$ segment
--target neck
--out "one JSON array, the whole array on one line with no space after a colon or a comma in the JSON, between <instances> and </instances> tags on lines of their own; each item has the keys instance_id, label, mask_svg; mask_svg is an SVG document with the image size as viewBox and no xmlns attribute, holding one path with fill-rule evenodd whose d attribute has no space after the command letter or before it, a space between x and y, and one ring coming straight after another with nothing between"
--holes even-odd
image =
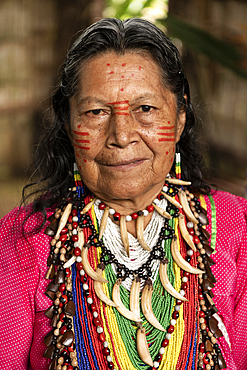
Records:
<instances>
[{"instance_id":1,"label":"neck","mask_svg":"<svg viewBox=\"0 0 247 370\"><path fill-rule=\"evenodd\" d=\"M140 194L132 198L126 199L112 199L105 197L100 194L95 194L95 196L108 206L114 210L121 215L130 215L141 210L145 210L147 206L151 205L153 201L158 195L162 189L164 183L155 185L144 194ZM136 237L136 220L131 221L127 222L127 231ZM149 213L144 219L144 229L151 219L153 213ZM115 221L112 216L110 216L113 221L114 222L119 225L119 221Z\"/></svg>"}]
</instances>

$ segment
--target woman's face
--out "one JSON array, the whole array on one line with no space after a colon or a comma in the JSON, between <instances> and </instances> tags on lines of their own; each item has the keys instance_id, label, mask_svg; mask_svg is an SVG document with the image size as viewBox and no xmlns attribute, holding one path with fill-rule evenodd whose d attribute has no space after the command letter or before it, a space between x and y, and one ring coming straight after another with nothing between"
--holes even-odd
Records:
<instances>
[{"instance_id":1,"label":"woman's face","mask_svg":"<svg viewBox=\"0 0 247 370\"><path fill-rule=\"evenodd\" d=\"M176 101L173 93L163 87L159 68L151 58L129 52L120 56L111 51L107 53L93 58L84 65L80 73L77 93L71 100L71 139L74 147L76 160L83 182L95 195L104 200L131 199L144 196L154 187L161 188L173 162L175 148L175 144L179 139L185 123L185 112L177 113Z\"/></svg>"}]
</instances>

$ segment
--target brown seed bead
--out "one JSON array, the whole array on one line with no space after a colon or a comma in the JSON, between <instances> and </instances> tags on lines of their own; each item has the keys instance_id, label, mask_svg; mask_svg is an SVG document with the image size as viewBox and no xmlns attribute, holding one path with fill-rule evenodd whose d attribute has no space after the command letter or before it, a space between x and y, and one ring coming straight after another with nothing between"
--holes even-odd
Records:
<instances>
[{"instance_id":1,"label":"brown seed bead","mask_svg":"<svg viewBox=\"0 0 247 370\"><path fill-rule=\"evenodd\" d=\"M63 246L60 251L61 254L65 254L66 252L66 250Z\"/></svg>"},{"instance_id":2,"label":"brown seed bead","mask_svg":"<svg viewBox=\"0 0 247 370\"><path fill-rule=\"evenodd\" d=\"M60 256L60 261L65 261L65 257L62 253Z\"/></svg>"},{"instance_id":3,"label":"brown seed bead","mask_svg":"<svg viewBox=\"0 0 247 370\"><path fill-rule=\"evenodd\" d=\"M71 366L78 366L78 363L76 359L73 359L71 364L73 365Z\"/></svg>"},{"instance_id":4,"label":"brown seed bead","mask_svg":"<svg viewBox=\"0 0 247 370\"><path fill-rule=\"evenodd\" d=\"M204 364L202 360L201 359L198 363L199 367L202 367Z\"/></svg>"},{"instance_id":5,"label":"brown seed bead","mask_svg":"<svg viewBox=\"0 0 247 370\"><path fill-rule=\"evenodd\" d=\"M58 364L63 364L64 360L63 356L62 358L61 356L58 360Z\"/></svg>"},{"instance_id":6,"label":"brown seed bead","mask_svg":"<svg viewBox=\"0 0 247 370\"><path fill-rule=\"evenodd\" d=\"M59 290L56 295L58 299L59 298L60 298L62 294L61 293Z\"/></svg>"},{"instance_id":7,"label":"brown seed bead","mask_svg":"<svg viewBox=\"0 0 247 370\"><path fill-rule=\"evenodd\" d=\"M201 307L203 311L206 311L207 309L207 307L205 306L203 306Z\"/></svg>"},{"instance_id":8,"label":"brown seed bead","mask_svg":"<svg viewBox=\"0 0 247 370\"><path fill-rule=\"evenodd\" d=\"M189 194L190 198L193 199L194 198L194 194L190 193Z\"/></svg>"},{"instance_id":9,"label":"brown seed bead","mask_svg":"<svg viewBox=\"0 0 247 370\"><path fill-rule=\"evenodd\" d=\"M200 300L200 305L205 305L205 300Z\"/></svg>"},{"instance_id":10,"label":"brown seed bead","mask_svg":"<svg viewBox=\"0 0 247 370\"><path fill-rule=\"evenodd\" d=\"M59 253L59 248L55 248L54 253L57 254Z\"/></svg>"},{"instance_id":11,"label":"brown seed bead","mask_svg":"<svg viewBox=\"0 0 247 370\"><path fill-rule=\"evenodd\" d=\"M203 274L200 274L198 275L199 279L199 283L201 286L203 282L202 275Z\"/></svg>"},{"instance_id":12,"label":"brown seed bead","mask_svg":"<svg viewBox=\"0 0 247 370\"><path fill-rule=\"evenodd\" d=\"M194 212L194 215L197 219L199 216L200 215L196 212ZM196 233L196 235L197 235L197 234Z\"/></svg>"},{"instance_id":13,"label":"brown seed bead","mask_svg":"<svg viewBox=\"0 0 247 370\"><path fill-rule=\"evenodd\" d=\"M62 308L59 308L58 311L59 314L63 313L62 312Z\"/></svg>"},{"instance_id":14,"label":"brown seed bead","mask_svg":"<svg viewBox=\"0 0 247 370\"><path fill-rule=\"evenodd\" d=\"M62 345L59 341L56 345L57 348L60 349L61 349Z\"/></svg>"},{"instance_id":15,"label":"brown seed bead","mask_svg":"<svg viewBox=\"0 0 247 370\"><path fill-rule=\"evenodd\" d=\"M187 197L187 201L190 202L191 200L191 199L188 195Z\"/></svg>"},{"instance_id":16,"label":"brown seed bead","mask_svg":"<svg viewBox=\"0 0 247 370\"><path fill-rule=\"evenodd\" d=\"M203 269L205 265L202 263L199 264L200 269Z\"/></svg>"},{"instance_id":17,"label":"brown seed bead","mask_svg":"<svg viewBox=\"0 0 247 370\"><path fill-rule=\"evenodd\" d=\"M204 358L203 353L199 352L198 358L200 359L198 360L203 360L203 356Z\"/></svg>"},{"instance_id":18,"label":"brown seed bead","mask_svg":"<svg viewBox=\"0 0 247 370\"><path fill-rule=\"evenodd\" d=\"M197 247L200 251L203 247L202 243L198 243L197 246Z\"/></svg>"},{"instance_id":19,"label":"brown seed bead","mask_svg":"<svg viewBox=\"0 0 247 370\"><path fill-rule=\"evenodd\" d=\"M210 353L206 356L211 360L212 359L212 355Z\"/></svg>"},{"instance_id":20,"label":"brown seed bead","mask_svg":"<svg viewBox=\"0 0 247 370\"><path fill-rule=\"evenodd\" d=\"M193 201L192 200L190 204L192 204L190 205L194 207L195 206L195 202Z\"/></svg>"},{"instance_id":21,"label":"brown seed bead","mask_svg":"<svg viewBox=\"0 0 247 370\"><path fill-rule=\"evenodd\" d=\"M55 246L57 241L55 240L57 239L52 239L51 244L51 246Z\"/></svg>"},{"instance_id":22,"label":"brown seed bead","mask_svg":"<svg viewBox=\"0 0 247 370\"><path fill-rule=\"evenodd\" d=\"M214 366L214 361L212 360L210 360L210 365L213 366Z\"/></svg>"},{"instance_id":23,"label":"brown seed bead","mask_svg":"<svg viewBox=\"0 0 247 370\"><path fill-rule=\"evenodd\" d=\"M189 191L187 190L185 190L185 194L188 195L189 195Z\"/></svg>"},{"instance_id":24,"label":"brown seed bead","mask_svg":"<svg viewBox=\"0 0 247 370\"><path fill-rule=\"evenodd\" d=\"M71 230L69 231L73 230L73 228L71 224L68 225L68 230Z\"/></svg>"},{"instance_id":25,"label":"brown seed bead","mask_svg":"<svg viewBox=\"0 0 247 370\"><path fill-rule=\"evenodd\" d=\"M56 248L60 248L61 246L61 241L58 241L56 244Z\"/></svg>"},{"instance_id":26,"label":"brown seed bead","mask_svg":"<svg viewBox=\"0 0 247 370\"><path fill-rule=\"evenodd\" d=\"M60 365L59 364L56 368L56 370L62 370L62 366Z\"/></svg>"},{"instance_id":27,"label":"brown seed bead","mask_svg":"<svg viewBox=\"0 0 247 370\"><path fill-rule=\"evenodd\" d=\"M194 212L195 212L195 207L191 206L191 211Z\"/></svg>"},{"instance_id":28,"label":"brown seed bead","mask_svg":"<svg viewBox=\"0 0 247 370\"><path fill-rule=\"evenodd\" d=\"M54 331L54 335L57 336L59 335L59 329L55 329Z\"/></svg>"},{"instance_id":29,"label":"brown seed bead","mask_svg":"<svg viewBox=\"0 0 247 370\"><path fill-rule=\"evenodd\" d=\"M210 370L211 368L210 364L207 364L206 366L206 370Z\"/></svg>"},{"instance_id":30,"label":"brown seed bead","mask_svg":"<svg viewBox=\"0 0 247 370\"><path fill-rule=\"evenodd\" d=\"M67 366L65 364L62 368L62 370L67 370Z\"/></svg>"},{"instance_id":31,"label":"brown seed bead","mask_svg":"<svg viewBox=\"0 0 247 370\"><path fill-rule=\"evenodd\" d=\"M207 333L209 337L212 337L213 335L211 331L207 331L209 332Z\"/></svg>"},{"instance_id":32,"label":"brown seed bead","mask_svg":"<svg viewBox=\"0 0 247 370\"><path fill-rule=\"evenodd\" d=\"M204 251L206 250L202 248L200 251L200 253L204 255L206 252Z\"/></svg>"},{"instance_id":33,"label":"brown seed bead","mask_svg":"<svg viewBox=\"0 0 247 370\"><path fill-rule=\"evenodd\" d=\"M204 330L206 329L206 324L204 323L202 324L201 325L201 329Z\"/></svg>"},{"instance_id":34,"label":"brown seed bead","mask_svg":"<svg viewBox=\"0 0 247 370\"><path fill-rule=\"evenodd\" d=\"M70 352L70 358L72 359L76 358L76 356L75 352Z\"/></svg>"},{"instance_id":35,"label":"brown seed bead","mask_svg":"<svg viewBox=\"0 0 247 370\"><path fill-rule=\"evenodd\" d=\"M54 217L58 219L60 217L61 211L57 211L54 216Z\"/></svg>"},{"instance_id":36,"label":"brown seed bead","mask_svg":"<svg viewBox=\"0 0 247 370\"><path fill-rule=\"evenodd\" d=\"M204 318L200 318L199 322L202 324L204 323Z\"/></svg>"},{"instance_id":37,"label":"brown seed bead","mask_svg":"<svg viewBox=\"0 0 247 370\"><path fill-rule=\"evenodd\" d=\"M211 337L211 341L213 344L217 343L217 341L215 337Z\"/></svg>"},{"instance_id":38,"label":"brown seed bead","mask_svg":"<svg viewBox=\"0 0 247 370\"><path fill-rule=\"evenodd\" d=\"M202 257L198 256L197 260L200 264L203 260Z\"/></svg>"}]
</instances>

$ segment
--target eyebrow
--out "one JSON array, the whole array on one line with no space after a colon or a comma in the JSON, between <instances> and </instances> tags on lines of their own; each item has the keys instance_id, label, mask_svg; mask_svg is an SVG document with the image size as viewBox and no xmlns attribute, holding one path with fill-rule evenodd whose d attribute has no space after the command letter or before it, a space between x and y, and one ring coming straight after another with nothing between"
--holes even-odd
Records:
<instances>
[{"instance_id":1,"label":"eyebrow","mask_svg":"<svg viewBox=\"0 0 247 370\"><path fill-rule=\"evenodd\" d=\"M87 97L78 98L77 101L77 106L79 106L86 103L91 101L92 102L106 105L110 105L109 104L106 100L99 99L95 97L91 96L85 96ZM135 104L147 99L150 99L157 98L157 94L147 93L131 101L131 104Z\"/></svg>"}]
</instances>

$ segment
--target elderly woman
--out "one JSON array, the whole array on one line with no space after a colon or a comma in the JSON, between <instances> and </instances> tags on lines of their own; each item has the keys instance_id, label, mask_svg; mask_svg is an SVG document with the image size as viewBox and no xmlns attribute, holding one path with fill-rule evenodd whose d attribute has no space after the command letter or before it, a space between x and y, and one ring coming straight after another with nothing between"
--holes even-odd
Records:
<instances>
[{"instance_id":1,"label":"elderly woman","mask_svg":"<svg viewBox=\"0 0 247 370\"><path fill-rule=\"evenodd\" d=\"M13 210L2 220L1 229L3 275L1 284L3 348L2 366L7 369L59 370L98 369L164 369L231 370L247 368L246 341L246 255L246 201L230 194L219 192L212 193L202 177L203 162L195 143L195 119L190 97L189 86L176 48L162 31L149 22L139 19L126 20L104 19L85 30L69 51L64 64L60 84L53 97L54 121L41 140L36 162L41 174L39 189L35 188L36 200L25 208Z\"/></svg>"}]
</instances>

